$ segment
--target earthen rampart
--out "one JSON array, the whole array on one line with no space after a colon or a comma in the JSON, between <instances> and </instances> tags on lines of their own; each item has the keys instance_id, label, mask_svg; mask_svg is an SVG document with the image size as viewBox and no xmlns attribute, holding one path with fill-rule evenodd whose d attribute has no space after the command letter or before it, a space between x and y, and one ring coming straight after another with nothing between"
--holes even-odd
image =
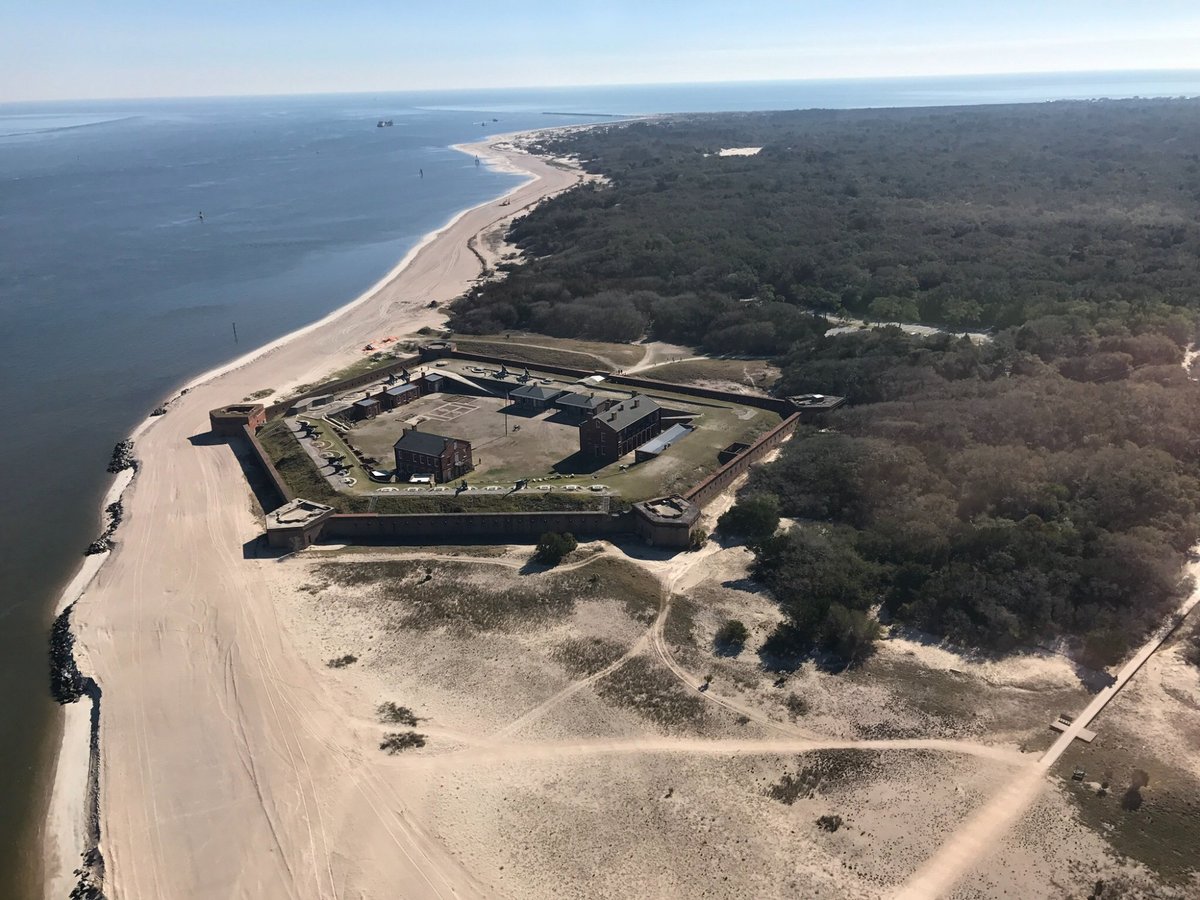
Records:
<instances>
[{"instance_id":1,"label":"earthen rampart","mask_svg":"<svg viewBox=\"0 0 1200 900\"><path fill-rule=\"evenodd\" d=\"M519 371L527 366L539 371L577 379L598 375L609 384L633 388L643 391L653 391L725 402L767 410L783 416L794 412L794 406L786 399L753 395L660 381L652 379L573 367L520 361L491 355L464 351L449 346L432 353L422 353L422 359L454 358L506 367L511 371Z\"/></svg>"}]
</instances>

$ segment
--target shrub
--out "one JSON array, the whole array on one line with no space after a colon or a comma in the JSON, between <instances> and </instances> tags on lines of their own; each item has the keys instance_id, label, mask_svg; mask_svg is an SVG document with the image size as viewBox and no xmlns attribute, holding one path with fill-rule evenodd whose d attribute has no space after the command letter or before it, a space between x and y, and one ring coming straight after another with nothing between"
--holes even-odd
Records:
<instances>
[{"instance_id":1,"label":"shrub","mask_svg":"<svg viewBox=\"0 0 1200 900\"><path fill-rule=\"evenodd\" d=\"M413 726L417 725L418 719L409 708L400 706L391 701L387 701L377 706L377 714L381 722Z\"/></svg>"},{"instance_id":2,"label":"shrub","mask_svg":"<svg viewBox=\"0 0 1200 900\"><path fill-rule=\"evenodd\" d=\"M1079 660L1090 668L1101 670L1120 662L1129 651L1129 635L1127 631L1114 628L1098 628L1085 634Z\"/></svg>"},{"instance_id":3,"label":"shrub","mask_svg":"<svg viewBox=\"0 0 1200 900\"><path fill-rule=\"evenodd\" d=\"M756 493L742 498L729 510L720 517L717 527L723 532L744 536L749 542L758 542L771 537L778 528L780 515L778 498L774 494Z\"/></svg>"},{"instance_id":4,"label":"shrub","mask_svg":"<svg viewBox=\"0 0 1200 900\"><path fill-rule=\"evenodd\" d=\"M538 562L550 566L555 566L579 545L576 540L569 532L563 533L547 532L542 535L535 550L534 559Z\"/></svg>"},{"instance_id":5,"label":"shrub","mask_svg":"<svg viewBox=\"0 0 1200 900\"><path fill-rule=\"evenodd\" d=\"M340 657L331 659L327 662L327 666L331 668L343 668L357 662L358 658L352 654L347 654Z\"/></svg>"},{"instance_id":6,"label":"shrub","mask_svg":"<svg viewBox=\"0 0 1200 900\"><path fill-rule=\"evenodd\" d=\"M793 692L789 694L785 701L785 705L793 719L797 717L806 715L809 711L809 704L806 698L799 695Z\"/></svg>"},{"instance_id":7,"label":"shrub","mask_svg":"<svg viewBox=\"0 0 1200 900\"><path fill-rule=\"evenodd\" d=\"M379 745L380 749L391 755L410 749L424 747L426 743L426 736L414 731L390 733L384 736Z\"/></svg>"},{"instance_id":8,"label":"shrub","mask_svg":"<svg viewBox=\"0 0 1200 900\"><path fill-rule=\"evenodd\" d=\"M741 652L749 635L748 628L739 620L731 619L726 621L718 630L714 639L714 643L718 650L727 651L735 655Z\"/></svg>"},{"instance_id":9,"label":"shrub","mask_svg":"<svg viewBox=\"0 0 1200 900\"><path fill-rule=\"evenodd\" d=\"M835 832L843 825L843 819L837 815L823 815L817 819L817 823L818 827L827 832Z\"/></svg>"}]
</instances>

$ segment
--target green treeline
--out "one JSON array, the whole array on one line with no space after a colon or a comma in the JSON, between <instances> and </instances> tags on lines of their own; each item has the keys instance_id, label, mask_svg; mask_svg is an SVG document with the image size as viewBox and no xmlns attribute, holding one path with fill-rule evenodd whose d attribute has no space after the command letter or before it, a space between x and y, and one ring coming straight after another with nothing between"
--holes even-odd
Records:
<instances>
[{"instance_id":1,"label":"green treeline","mask_svg":"<svg viewBox=\"0 0 1200 900\"><path fill-rule=\"evenodd\" d=\"M878 615L969 643L1002 650L1061 637L1075 637L1087 663L1110 664L1182 595L1185 554L1200 534L1200 390L1180 364L1196 334L1200 292L1200 102L1130 101L943 109L696 116L590 130L550 141L554 154L575 154L605 181L547 202L512 228L527 260L503 281L479 286L453 307L456 330L487 332L519 327L561 336L631 341L644 335L720 353L772 356L783 371L777 394L842 393L852 401L819 429L800 430L776 463L756 470L741 502L720 526L755 548L757 577L770 586L790 619L763 648L769 654L820 649L849 662L870 651ZM894 328L834 337L814 311L991 331L993 340L977 343L956 336L913 337ZM763 146L756 157L719 157L720 147ZM800 520L798 526L776 534L778 515Z\"/></svg>"},{"instance_id":2,"label":"green treeline","mask_svg":"<svg viewBox=\"0 0 1200 900\"><path fill-rule=\"evenodd\" d=\"M500 283L487 283L454 305L453 327L471 333L523 328L560 336L630 341L644 334L724 353L777 354L818 327L804 311L843 311L880 320L915 320L958 328L1009 327L1048 314L1122 315L1144 303L1189 304L1200 272L1200 233L1194 213L1200 194L1200 104L1187 101L1132 101L889 111L821 111L693 117L588 130L547 143L554 154L576 154L607 182L568 193L517 222L511 234L529 261ZM718 149L731 146L763 146L755 157L719 157Z\"/></svg>"},{"instance_id":3,"label":"green treeline","mask_svg":"<svg viewBox=\"0 0 1200 900\"><path fill-rule=\"evenodd\" d=\"M894 619L974 645L1005 650L1066 635L1081 636L1085 662L1111 665L1187 589L1180 577L1188 549L1200 536L1200 387L1185 376L1179 347L1159 335L1091 337L1060 355L1046 348L1042 356L1020 349L1022 328L1001 332L994 343L980 346L952 337L916 338L893 330L820 339L792 348L784 378L794 384L837 383L860 401L839 414L829 430L808 429L795 435L777 462L753 472L750 492L776 497L783 515L822 524L758 543L758 576L774 589L801 630L784 636L795 644L823 646L850 658L867 649L866 630L839 644L821 637L831 598L845 608L836 614L865 629L865 612L877 602ZM1101 380L1084 379L1115 344L1153 348L1141 361ZM837 584L837 589L796 589L819 578Z\"/></svg>"}]
</instances>

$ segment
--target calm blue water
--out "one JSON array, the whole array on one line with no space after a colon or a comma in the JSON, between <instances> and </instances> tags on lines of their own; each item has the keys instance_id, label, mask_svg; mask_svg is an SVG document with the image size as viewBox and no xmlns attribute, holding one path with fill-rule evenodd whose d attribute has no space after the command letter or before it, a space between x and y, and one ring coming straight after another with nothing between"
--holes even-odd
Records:
<instances>
[{"instance_id":1,"label":"calm blue water","mask_svg":"<svg viewBox=\"0 0 1200 900\"><path fill-rule=\"evenodd\" d=\"M519 179L482 168L447 145L492 133L598 120L598 115L784 108L947 105L1109 97L1200 95L1200 73L1190 72L448 92L312 97L0 105L0 404L9 414L0 544L5 584L0 599L0 834L0 896L33 894L40 874L32 829L39 820L56 716L46 691L45 634L54 598L98 528L97 505L109 481L103 471L112 445L186 378L320 317L357 295L390 269L418 239L461 209L498 195ZM376 129L379 118L395 120L392 128Z\"/></svg>"}]
</instances>

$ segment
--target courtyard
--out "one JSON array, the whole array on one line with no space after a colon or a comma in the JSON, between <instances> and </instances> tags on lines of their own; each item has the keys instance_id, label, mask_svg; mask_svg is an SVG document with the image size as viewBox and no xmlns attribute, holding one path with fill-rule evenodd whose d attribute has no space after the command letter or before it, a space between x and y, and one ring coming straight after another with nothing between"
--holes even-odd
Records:
<instances>
[{"instance_id":1,"label":"courtyard","mask_svg":"<svg viewBox=\"0 0 1200 900\"><path fill-rule=\"evenodd\" d=\"M407 427L471 442L475 468L465 479L472 484L512 484L522 479L563 489L600 486L631 501L684 490L718 468L718 452L733 441L751 442L780 421L777 414L749 406L656 391L646 393L661 405L691 417L692 431L655 459L635 464L632 452L613 463L605 464L579 454L579 418L558 410L529 411L501 396L479 396L441 391L357 424L346 439L366 456L376 458L383 469L393 469L393 445ZM596 387L595 395L620 400L630 397L630 392ZM464 366L463 376L479 376ZM565 389L577 385L555 384Z\"/></svg>"},{"instance_id":2,"label":"courtyard","mask_svg":"<svg viewBox=\"0 0 1200 900\"><path fill-rule=\"evenodd\" d=\"M347 438L366 455L378 459L383 469L393 468L393 445L411 421L422 431L467 440L472 446L475 468L467 480L504 482L550 474L554 463L578 451L578 435L575 427L555 421L546 412L533 417L515 408L502 397L485 397L440 393L425 397L357 425Z\"/></svg>"}]
</instances>

